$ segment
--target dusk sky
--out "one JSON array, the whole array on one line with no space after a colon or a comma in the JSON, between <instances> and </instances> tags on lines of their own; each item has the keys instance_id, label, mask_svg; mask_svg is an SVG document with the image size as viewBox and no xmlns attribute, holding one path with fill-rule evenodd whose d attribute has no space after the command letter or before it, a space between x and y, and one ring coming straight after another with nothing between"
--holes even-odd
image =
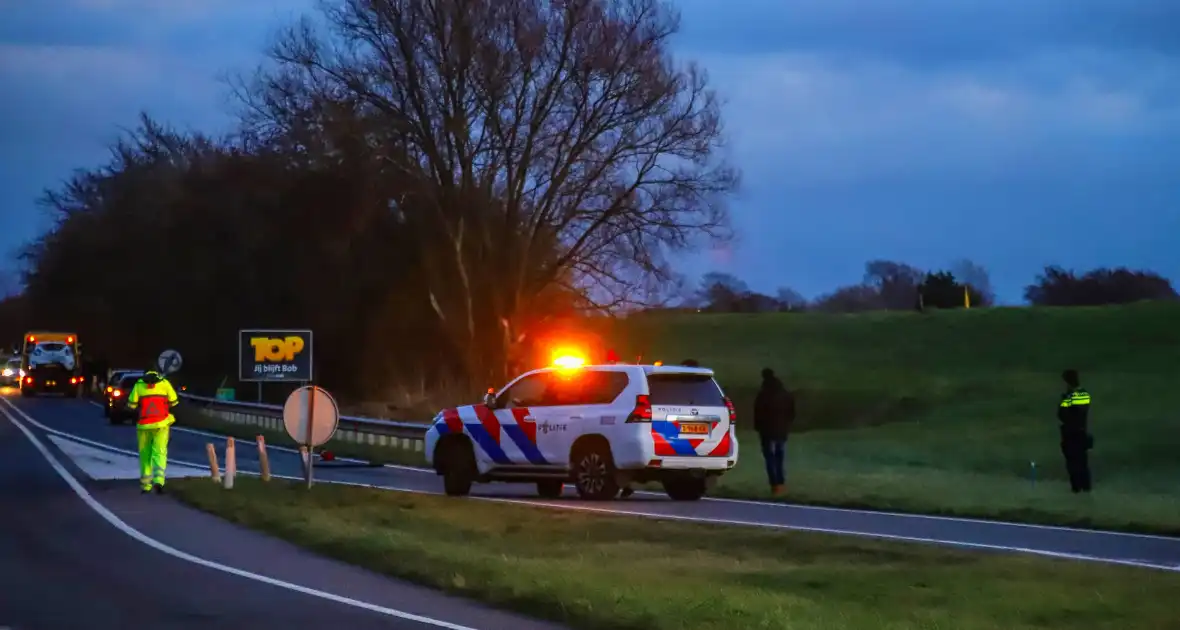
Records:
<instances>
[{"instance_id":1,"label":"dusk sky","mask_svg":"<svg viewBox=\"0 0 1180 630\"><path fill-rule=\"evenodd\" d=\"M734 161L744 170L743 190L732 202L740 242L726 251L708 252L684 267L685 272L728 271L766 293L789 286L810 297L860 279L866 259L888 258L934 269L966 256L987 267L1002 302L1018 303L1022 288L1048 263L1082 271L1099 265L1150 268L1180 283L1180 2L1173 0L682 0L683 28L676 54L703 62L725 99ZM219 132L231 122L221 72L253 68L272 30L313 7L309 0L0 0L0 251L11 252L47 226L34 198L76 169L104 161L107 145L144 110L176 126Z\"/></svg>"}]
</instances>

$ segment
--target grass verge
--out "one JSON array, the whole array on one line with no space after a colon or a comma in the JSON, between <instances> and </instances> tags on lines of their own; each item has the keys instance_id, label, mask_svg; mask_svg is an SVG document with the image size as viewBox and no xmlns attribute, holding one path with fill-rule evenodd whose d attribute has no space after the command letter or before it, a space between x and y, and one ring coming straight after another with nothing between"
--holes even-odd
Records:
<instances>
[{"instance_id":1,"label":"grass verge","mask_svg":"<svg viewBox=\"0 0 1180 630\"><path fill-rule=\"evenodd\" d=\"M257 435L263 435L269 445L299 448L285 431L275 431L258 426L233 423L212 418L194 408L186 408L182 405L176 409L177 426L203 430L240 439L254 440ZM358 459L380 464L396 464L410 466L426 466L423 453L406 449L354 443L335 439L328 442L324 447L337 456Z\"/></svg>"},{"instance_id":2,"label":"grass verge","mask_svg":"<svg viewBox=\"0 0 1180 630\"><path fill-rule=\"evenodd\" d=\"M172 481L173 494L193 506L350 563L582 629L725 630L745 628L900 630L910 628L951 628L965 630L1176 628L1175 592L1180 591L1180 574L1011 555L950 551L941 548L812 534L646 520L320 484L309 492L297 484L241 477L232 492L198 478Z\"/></svg>"}]
</instances>

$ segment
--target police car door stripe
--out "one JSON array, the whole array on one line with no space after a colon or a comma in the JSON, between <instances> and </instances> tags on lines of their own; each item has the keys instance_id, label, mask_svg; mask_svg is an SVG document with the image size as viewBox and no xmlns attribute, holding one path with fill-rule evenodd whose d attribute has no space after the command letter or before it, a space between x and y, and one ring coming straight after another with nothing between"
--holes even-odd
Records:
<instances>
[{"instance_id":1,"label":"police car door stripe","mask_svg":"<svg viewBox=\"0 0 1180 630\"><path fill-rule=\"evenodd\" d=\"M514 423L521 428L523 433L528 439L530 443L535 445L537 443L536 424L534 423L525 422L524 420L530 413L527 407L521 408L514 408L510 410Z\"/></svg>"},{"instance_id":2,"label":"police car door stripe","mask_svg":"<svg viewBox=\"0 0 1180 630\"><path fill-rule=\"evenodd\" d=\"M511 438L508 428L514 426L515 422L510 411L502 409L492 411L498 420L502 437L500 444L501 449L505 452L510 461L515 464L524 464L528 463L528 459L526 455L517 444L515 440Z\"/></svg>"},{"instance_id":3,"label":"police car door stripe","mask_svg":"<svg viewBox=\"0 0 1180 630\"><path fill-rule=\"evenodd\" d=\"M490 457L496 464L507 464L512 463L498 444L498 440L492 438L485 427L471 407L464 407L459 409L459 413L462 419L466 431L471 437L474 443Z\"/></svg>"},{"instance_id":4,"label":"police car door stripe","mask_svg":"<svg viewBox=\"0 0 1180 630\"><path fill-rule=\"evenodd\" d=\"M501 427L500 422L495 414L485 405L475 405L473 408L477 418L487 432L498 445L501 444Z\"/></svg>"},{"instance_id":5,"label":"police car door stripe","mask_svg":"<svg viewBox=\"0 0 1180 630\"><path fill-rule=\"evenodd\" d=\"M536 430L535 423L529 423L523 422L523 418L529 413L527 408L513 408L509 414L512 418L513 424L502 424L502 428L527 459L529 463L536 465L547 465L548 463L536 445Z\"/></svg>"}]
</instances>

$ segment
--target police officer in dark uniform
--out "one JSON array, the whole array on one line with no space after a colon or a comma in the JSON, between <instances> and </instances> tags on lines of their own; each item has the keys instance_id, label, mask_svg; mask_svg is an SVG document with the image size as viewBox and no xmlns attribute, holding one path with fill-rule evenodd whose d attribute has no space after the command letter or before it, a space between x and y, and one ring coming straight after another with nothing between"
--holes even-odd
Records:
<instances>
[{"instance_id":1,"label":"police officer in dark uniform","mask_svg":"<svg viewBox=\"0 0 1180 630\"><path fill-rule=\"evenodd\" d=\"M1085 388L1081 387L1078 372L1073 369L1067 369L1061 375L1067 386L1067 391L1062 395L1057 414L1060 425L1061 447L1070 481L1071 488L1074 493L1091 492L1091 475L1088 462L1088 452L1093 446L1093 439L1088 430L1088 414L1091 402L1091 396Z\"/></svg>"}]
</instances>

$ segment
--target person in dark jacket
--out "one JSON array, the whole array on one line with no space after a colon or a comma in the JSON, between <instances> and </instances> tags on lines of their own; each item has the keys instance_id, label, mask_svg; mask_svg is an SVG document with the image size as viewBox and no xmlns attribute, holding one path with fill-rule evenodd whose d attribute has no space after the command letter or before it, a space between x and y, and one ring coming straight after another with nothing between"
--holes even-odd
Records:
<instances>
[{"instance_id":1,"label":"person in dark jacket","mask_svg":"<svg viewBox=\"0 0 1180 630\"><path fill-rule=\"evenodd\" d=\"M793 396L770 368L763 368L762 373L762 384L755 398L753 418L754 428L759 434L769 482L773 494L778 496L782 493L785 482L784 460L786 443L795 417L795 401Z\"/></svg>"},{"instance_id":2,"label":"person in dark jacket","mask_svg":"<svg viewBox=\"0 0 1180 630\"><path fill-rule=\"evenodd\" d=\"M1061 448L1073 493L1091 492L1091 477L1088 461L1088 452L1093 446L1093 440L1088 430L1088 414L1091 402L1091 396L1087 390L1080 385L1080 379L1076 370L1068 369L1061 373L1068 389L1062 396L1057 409L1057 415L1060 425Z\"/></svg>"}]
</instances>

